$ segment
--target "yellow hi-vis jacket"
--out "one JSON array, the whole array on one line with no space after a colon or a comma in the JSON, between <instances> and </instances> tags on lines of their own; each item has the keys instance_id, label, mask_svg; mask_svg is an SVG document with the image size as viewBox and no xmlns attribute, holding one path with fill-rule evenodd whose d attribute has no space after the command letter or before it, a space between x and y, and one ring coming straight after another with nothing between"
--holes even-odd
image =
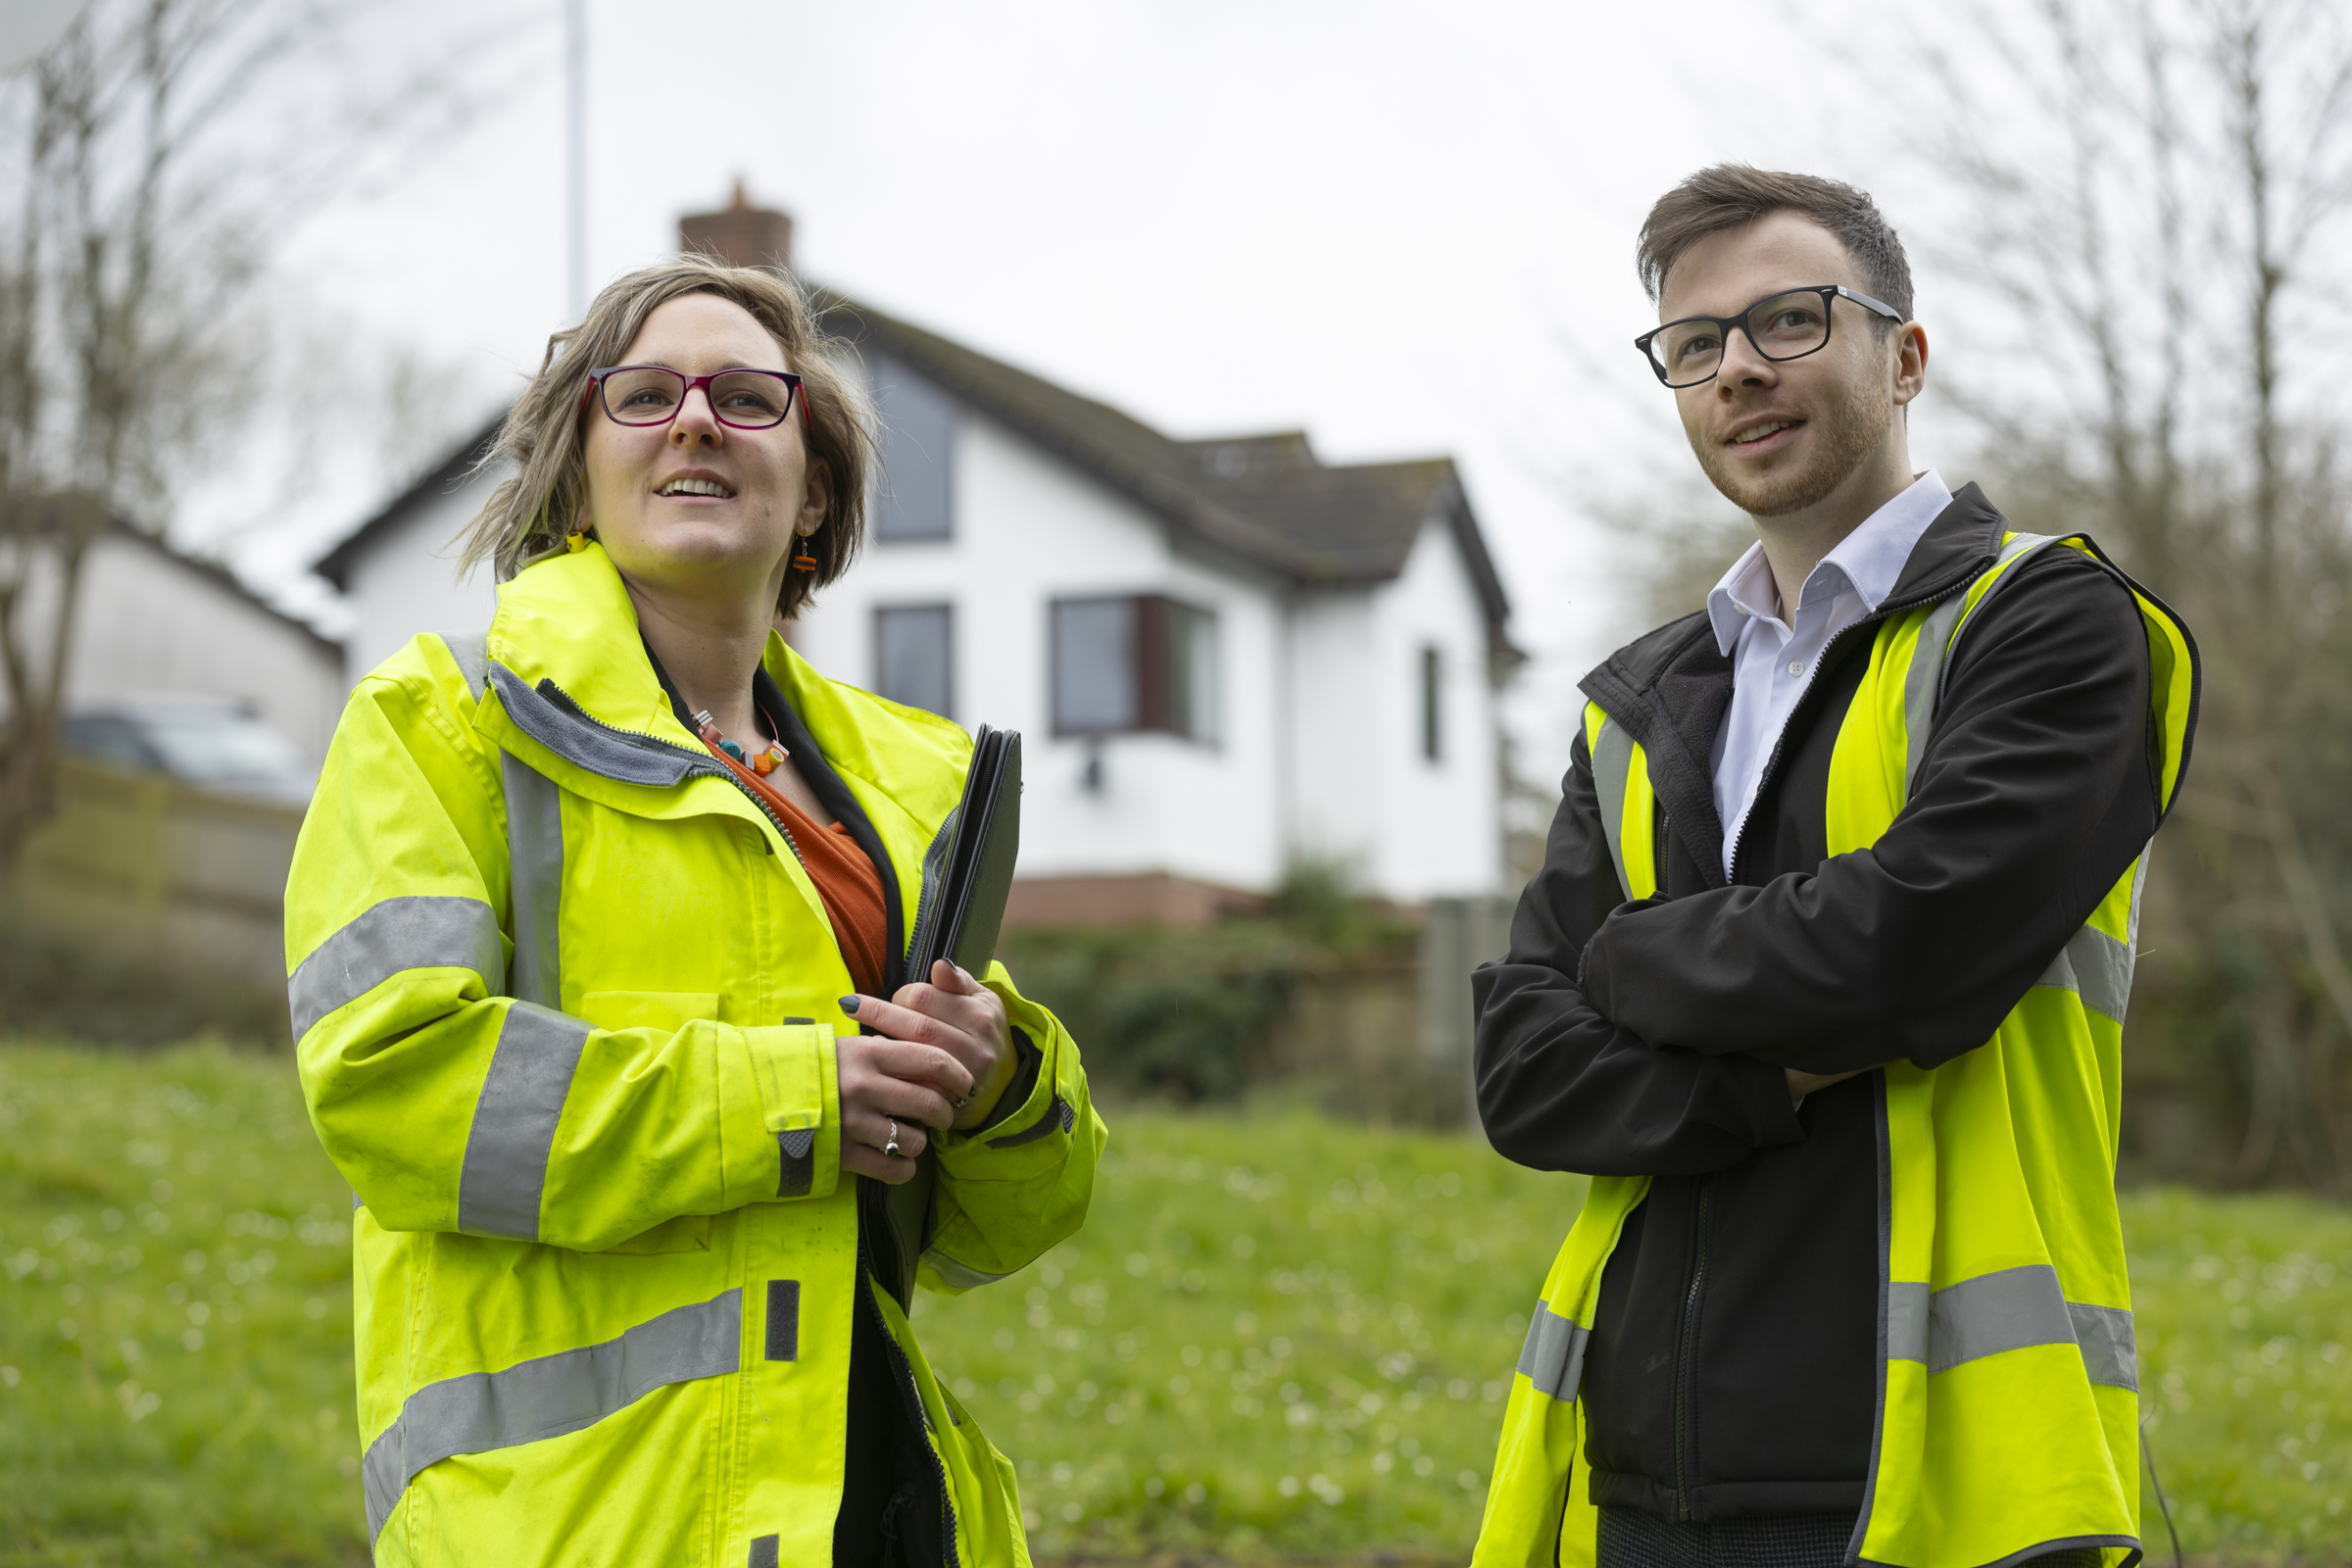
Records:
<instances>
[{"instance_id":1,"label":"yellow hi-vis jacket","mask_svg":"<svg viewBox=\"0 0 2352 1568\"><path fill-rule=\"evenodd\" d=\"M302 1082L318 1138L355 1192L356 1337L365 1510L379 1564L820 1564L830 1562L842 1482L853 1312L877 1313L896 1350L894 1376L936 1459L948 1563L972 1568L1028 1563L1012 1471L930 1370L903 1313L906 1283L860 1277L860 1179L842 1180L835 1045L851 981L823 906L781 829L678 723L640 641L625 588L601 548L533 564L503 587L487 639L418 637L359 684L342 717L298 847L285 903L290 994ZM927 1202L901 1269L949 1292L1009 1275L1079 1227L1104 1137L1068 1035L995 964L984 977L1041 1056L1033 1093L981 1133L937 1138ZM763 662L878 835L901 957L924 890L925 858L958 799L971 742L956 724L823 679L772 636Z\"/></svg>"},{"instance_id":2,"label":"yellow hi-vis jacket","mask_svg":"<svg viewBox=\"0 0 2352 1568\"><path fill-rule=\"evenodd\" d=\"M2122 1028L2145 860L2144 850L1989 1042L1933 1070L1895 1061L1879 1074L1880 1397L1869 1485L1848 1560L1905 1568L1989 1568L2067 1547L2098 1548L2109 1567L2139 1558L2136 1365L2129 1282L2115 1192ZM1514 1379L1473 1568L1573 1568L1593 1563L1597 1515L1581 1469L1580 1377L1606 1263L1649 1178L1597 1177L1544 1286ZM1910 797L1951 651L1979 608L2020 563L2043 548L2073 548L2106 564L2088 539L2005 533L1999 555L1960 592L1883 620L1832 754L1826 808L1830 854L1866 849L1887 830ZM1584 719L1598 800L1626 899L1642 900L1658 891L1656 798L1643 751L1605 710L1589 704ZM2198 686L2193 642L2169 610L2124 577L2139 607L2149 648L2159 809L2170 809L2186 757Z\"/></svg>"}]
</instances>

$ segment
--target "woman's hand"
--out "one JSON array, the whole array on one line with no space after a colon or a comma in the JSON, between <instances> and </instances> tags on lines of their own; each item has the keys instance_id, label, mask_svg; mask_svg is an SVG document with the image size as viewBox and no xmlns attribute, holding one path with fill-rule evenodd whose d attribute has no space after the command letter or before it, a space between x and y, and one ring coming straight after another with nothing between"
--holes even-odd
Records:
<instances>
[{"instance_id":1,"label":"woman's hand","mask_svg":"<svg viewBox=\"0 0 2352 1568\"><path fill-rule=\"evenodd\" d=\"M956 1117L955 1102L970 1092L971 1077L955 1055L932 1045L879 1037L852 1036L836 1040L838 1089L842 1112L841 1167L896 1185L914 1175L917 1156L928 1144L928 1128L948 1128ZM894 1140L899 1153L885 1152Z\"/></svg>"},{"instance_id":2,"label":"woman's hand","mask_svg":"<svg viewBox=\"0 0 2352 1568\"><path fill-rule=\"evenodd\" d=\"M919 1081L943 1092L954 1104L954 1127L969 1128L985 1119L1009 1082L1016 1065L1004 1004L998 996L956 965L944 959L935 962L930 983L916 982L902 986L891 1003L860 996L842 998L843 1010L891 1040L927 1046L950 1055L961 1070L961 1081L953 1083L933 1077Z\"/></svg>"}]
</instances>

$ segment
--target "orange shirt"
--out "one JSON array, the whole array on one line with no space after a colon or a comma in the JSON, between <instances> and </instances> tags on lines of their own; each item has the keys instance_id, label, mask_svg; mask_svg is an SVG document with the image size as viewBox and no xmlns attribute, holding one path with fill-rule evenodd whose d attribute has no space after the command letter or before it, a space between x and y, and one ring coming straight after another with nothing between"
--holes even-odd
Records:
<instances>
[{"instance_id":1,"label":"orange shirt","mask_svg":"<svg viewBox=\"0 0 2352 1568\"><path fill-rule=\"evenodd\" d=\"M805 867L830 916L842 956L859 994L887 999L883 990L888 943L886 903L878 870L851 835L845 822L822 829L778 792L771 792L791 829Z\"/></svg>"}]
</instances>

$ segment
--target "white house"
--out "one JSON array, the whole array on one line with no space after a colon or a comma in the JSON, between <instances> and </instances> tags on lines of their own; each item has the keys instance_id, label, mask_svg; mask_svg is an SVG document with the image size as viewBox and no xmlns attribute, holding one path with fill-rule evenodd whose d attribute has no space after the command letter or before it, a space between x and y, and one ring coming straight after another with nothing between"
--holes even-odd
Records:
<instances>
[{"instance_id":1,"label":"white house","mask_svg":"<svg viewBox=\"0 0 2352 1568\"><path fill-rule=\"evenodd\" d=\"M227 568L180 552L143 531L116 522L92 541L82 561L77 610L69 638L64 705L68 712L123 700L187 697L235 703L292 740L313 765L322 759L348 688L343 649L305 623L276 610L244 586ZM24 647L45 648L54 634L56 571L35 572L20 634Z\"/></svg>"},{"instance_id":2,"label":"white house","mask_svg":"<svg viewBox=\"0 0 2352 1568\"><path fill-rule=\"evenodd\" d=\"M1026 758L1016 920L1196 920L1270 888L1302 857L1344 860L1368 890L1403 902L1496 890L1503 881L1496 685L1510 659L1505 597L1451 461L1324 466L1298 431L1203 441L1176 441L1115 410L852 301L826 296L881 415L885 470L864 555L786 634L824 672L959 721L1020 729ZM481 626L493 606L486 580L456 580L449 546L497 476L470 472L488 431L340 544L317 568L348 596L357 623L347 647L355 679L417 631ZM724 217L775 241L724 243L733 260L782 259L782 220L741 203Z\"/></svg>"}]
</instances>

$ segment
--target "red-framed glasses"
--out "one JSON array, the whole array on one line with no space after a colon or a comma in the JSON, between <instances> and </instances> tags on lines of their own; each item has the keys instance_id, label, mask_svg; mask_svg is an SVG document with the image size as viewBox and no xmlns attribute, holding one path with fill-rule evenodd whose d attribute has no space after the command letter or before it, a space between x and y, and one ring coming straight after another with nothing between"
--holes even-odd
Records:
<instances>
[{"instance_id":1,"label":"red-framed glasses","mask_svg":"<svg viewBox=\"0 0 2352 1568\"><path fill-rule=\"evenodd\" d=\"M595 396L611 420L628 427L665 426L676 418L689 393L704 390L714 418L721 424L745 430L778 426L798 404L805 430L809 426L807 400L801 393L802 377L796 373L757 369L732 369L694 378L659 366L625 366L592 369L582 405Z\"/></svg>"}]
</instances>

